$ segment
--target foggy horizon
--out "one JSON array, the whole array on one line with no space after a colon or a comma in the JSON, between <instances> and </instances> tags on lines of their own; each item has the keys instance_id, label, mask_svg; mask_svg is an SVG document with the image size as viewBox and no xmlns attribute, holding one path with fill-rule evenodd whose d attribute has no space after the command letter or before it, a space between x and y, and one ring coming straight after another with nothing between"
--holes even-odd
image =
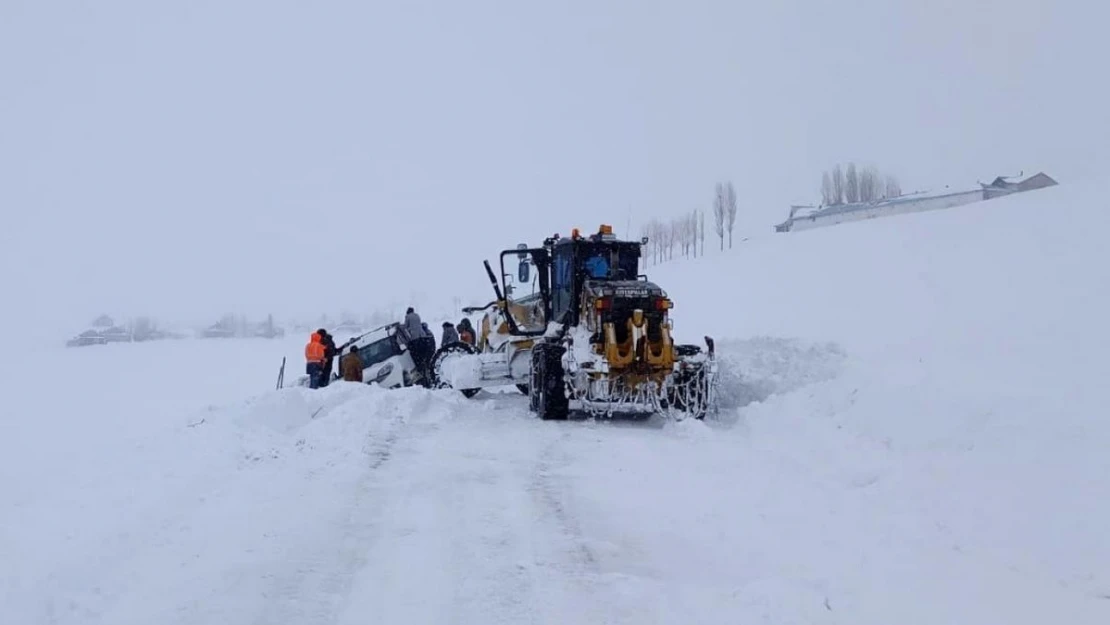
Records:
<instances>
[{"instance_id":1,"label":"foggy horizon","mask_svg":"<svg viewBox=\"0 0 1110 625\"><path fill-rule=\"evenodd\" d=\"M421 301L479 300L490 291L480 262L517 243L606 222L638 238L641 222L711 207L714 183L732 179L741 195L736 237L768 233L794 203L818 203L821 173L838 163L871 165L897 176L905 190L973 187L998 175L1044 171L1065 185L1090 179L1107 167L1109 94L1096 60L1110 58L1102 27L1109 10L1096 3L986 0L971 6L953 0L887 3L573 2L541 6L507 2L368 4L359 3L203 2L177 6L130 1L77 5L15 1L0 5L0 193L4 292L20 295L3 321L31 325L48 335L73 331L101 312L192 322L227 312L284 317L349 310L361 313Z\"/></svg>"}]
</instances>

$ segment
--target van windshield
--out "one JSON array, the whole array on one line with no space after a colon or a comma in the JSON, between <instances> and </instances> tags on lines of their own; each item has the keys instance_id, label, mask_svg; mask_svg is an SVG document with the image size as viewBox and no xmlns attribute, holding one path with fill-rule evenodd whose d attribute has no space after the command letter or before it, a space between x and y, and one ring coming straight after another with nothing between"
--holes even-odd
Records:
<instances>
[{"instance_id":1,"label":"van windshield","mask_svg":"<svg viewBox=\"0 0 1110 625\"><path fill-rule=\"evenodd\" d=\"M358 353L364 369L365 368L384 361L396 354L392 337L386 337L379 340L359 347Z\"/></svg>"}]
</instances>

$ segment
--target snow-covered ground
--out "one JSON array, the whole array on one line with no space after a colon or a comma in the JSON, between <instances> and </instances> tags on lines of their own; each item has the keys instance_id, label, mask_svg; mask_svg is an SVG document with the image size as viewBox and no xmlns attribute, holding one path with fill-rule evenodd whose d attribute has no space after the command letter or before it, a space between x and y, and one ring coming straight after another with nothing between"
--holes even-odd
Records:
<instances>
[{"instance_id":1,"label":"snow-covered ground","mask_svg":"<svg viewBox=\"0 0 1110 625\"><path fill-rule=\"evenodd\" d=\"M725 410L711 423L540 422L516 392L475 397L416 389L391 392L343 383L324 390L273 389L281 356L289 355L291 375L299 373L301 340L182 341L69 350L48 348L0 365L0 623L663 623L1018 624L1110 622L1110 430L1106 356L1110 351L1110 270L1100 238L1110 220L1097 192L1065 186L955 209L750 239L729 253L650 269L676 301L677 338L690 343L712 333L726 362Z\"/></svg>"}]
</instances>

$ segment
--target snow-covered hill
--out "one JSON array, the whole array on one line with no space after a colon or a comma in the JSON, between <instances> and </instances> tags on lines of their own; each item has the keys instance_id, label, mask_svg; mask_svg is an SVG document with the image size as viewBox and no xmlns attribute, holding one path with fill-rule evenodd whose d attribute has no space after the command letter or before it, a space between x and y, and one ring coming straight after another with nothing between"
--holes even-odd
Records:
<instances>
[{"instance_id":1,"label":"snow-covered hill","mask_svg":"<svg viewBox=\"0 0 1110 625\"><path fill-rule=\"evenodd\" d=\"M728 405L716 423L544 423L531 418L520 395L381 390L342 384L321 391L271 390L282 354L298 369L302 336L282 341L189 341L70 350L46 349L1 364L3 415L0 419L0 623L740 623L1110 623L1110 471L1107 374L1110 269L1100 239L1110 222L1096 190L1065 186L957 209L750 239L728 253L651 269L675 300L678 339L697 343L703 334L715 335L730 366L724 388Z\"/></svg>"}]
</instances>

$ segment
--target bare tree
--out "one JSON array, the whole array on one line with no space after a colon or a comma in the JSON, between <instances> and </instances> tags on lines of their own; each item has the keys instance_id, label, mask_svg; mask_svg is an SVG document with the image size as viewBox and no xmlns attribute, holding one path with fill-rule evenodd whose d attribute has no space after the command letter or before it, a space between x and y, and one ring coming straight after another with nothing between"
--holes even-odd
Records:
<instances>
[{"instance_id":1,"label":"bare tree","mask_svg":"<svg viewBox=\"0 0 1110 625\"><path fill-rule=\"evenodd\" d=\"M846 175L845 185L844 189L846 202L854 204L860 202L860 187L859 178L856 166L854 162L848 164Z\"/></svg>"},{"instance_id":2,"label":"bare tree","mask_svg":"<svg viewBox=\"0 0 1110 625\"><path fill-rule=\"evenodd\" d=\"M670 220L670 222L667 226L667 260L674 260L675 256L675 245L678 241L679 229L677 220Z\"/></svg>"},{"instance_id":3,"label":"bare tree","mask_svg":"<svg viewBox=\"0 0 1110 625\"><path fill-rule=\"evenodd\" d=\"M697 259L698 253L698 211L695 209L686 217L691 236L693 257Z\"/></svg>"},{"instance_id":4,"label":"bare tree","mask_svg":"<svg viewBox=\"0 0 1110 625\"><path fill-rule=\"evenodd\" d=\"M687 227L689 231L691 244L692 254L695 259L698 255L698 214L696 210L692 210L686 217Z\"/></svg>"},{"instance_id":5,"label":"bare tree","mask_svg":"<svg viewBox=\"0 0 1110 625\"><path fill-rule=\"evenodd\" d=\"M832 183L833 193L831 205L838 205L843 204L845 193L845 177L841 166L837 163L832 172Z\"/></svg>"},{"instance_id":6,"label":"bare tree","mask_svg":"<svg viewBox=\"0 0 1110 625\"><path fill-rule=\"evenodd\" d=\"M690 238L688 229L688 225L684 216L680 216L675 218L676 228L678 234L680 250L680 254L685 257L689 255L689 242Z\"/></svg>"},{"instance_id":7,"label":"bare tree","mask_svg":"<svg viewBox=\"0 0 1110 625\"><path fill-rule=\"evenodd\" d=\"M723 184L717 182L716 189L716 195L714 203L715 226L715 230L720 240L720 250L724 250L725 219L727 203L726 191Z\"/></svg>"},{"instance_id":8,"label":"bare tree","mask_svg":"<svg viewBox=\"0 0 1110 625\"><path fill-rule=\"evenodd\" d=\"M656 264L665 262L667 249L667 233L664 224L658 220L652 220L654 233L657 243L657 255Z\"/></svg>"},{"instance_id":9,"label":"bare tree","mask_svg":"<svg viewBox=\"0 0 1110 625\"><path fill-rule=\"evenodd\" d=\"M680 216L674 220L676 230L678 234L679 244L679 253L683 256L688 256L689 244L688 232L684 218Z\"/></svg>"},{"instance_id":10,"label":"bare tree","mask_svg":"<svg viewBox=\"0 0 1110 625\"><path fill-rule=\"evenodd\" d=\"M682 227L681 219L677 217L670 219L669 225L674 237L678 250L680 256L685 253L685 234Z\"/></svg>"},{"instance_id":11,"label":"bare tree","mask_svg":"<svg viewBox=\"0 0 1110 625\"><path fill-rule=\"evenodd\" d=\"M663 245L663 241L659 241L659 230L656 226L656 221L654 220L647 222L647 232L648 240L652 246L652 264L659 264L659 248Z\"/></svg>"},{"instance_id":12,"label":"bare tree","mask_svg":"<svg viewBox=\"0 0 1110 625\"><path fill-rule=\"evenodd\" d=\"M893 176L881 174L876 168L871 166L857 169L855 163L849 163L846 175L839 164L830 172L823 172L821 190L822 206L833 206L846 203L873 202L885 198L898 197L901 193L901 187Z\"/></svg>"},{"instance_id":13,"label":"bare tree","mask_svg":"<svg viewBox=\"0 0 1110 625\"><path fill-rule=\"evenodd\" d=\"M859 175L859 201L864 202L871 202L878 199L876 177L876 173L873 168L864 168Z\"/></svg>"},{"instance_id":14,"label":"bare tree","mask_svg":"<svg viewBox=\"0 0 1110 625\"><path fill-rule=\"evenodd\" d=\"M729 248L732 249L734 228L737 212L737 198L735 189L733 183L729 181L726 187L726 224L728 232L729 244Z\"/></svg>"},{"instance_id":15,"label":"bare tree","mask_svg":"<svg viewBox=\"0 0 1110 625\"><path fill-rule=\"evenodd\" d=\"M656 264L659 264L665 261L666 247L667 243L665 230L662 223L658 220L653 220L652 224L654 235L656 242Z\"/></svg>"},{"instance_id":16,"label":"bare tree","mask_svg":"<svg viewBox=\"0 0 1110 625\"><path fill-rule=\"evenodd\" d=\"M898 179L891 175L887 175L885 181L885 197L890 198L895 198L900 196L902 192Z\"/></svg>"},{"instance_id":17,"label":"bare tree","mask_svg":"<svg viewBox=\"0 0 1110 625\"><path fill-rule=\"evenodd\" d=\"M869 167L868 169L870 177L871 191L870 191L872 198L876 201L881 199L885 196L883 178L878 170L873 167Z\"/></svg>"},{"instance_id":18,"label":"bare tree","mask_svg":"<svg viewBox=\"0 0 1110 625\"><path fill-rule=\"evenodd\" d=\"M660 246L659 255L659 261L663 262L667 260L667 254L669 243L669 234L668 230L663 222L656 220L655 225Z\"/></svg>"},{"instance_id":19,"label":"bare tree","mask_svg":"<svg viewBox=\"0 0 1110 625\"><path fill-rule=\"evenodd\" d=\"M697 227L694 222L693 215L686 213L683 217L683 231L686 237L686 256L692 256L697 254L697 250L694 249L694 246L697 242Z\"/></svg>"},{"instance_id":20,"label":"bare tree","mask_svg":"<svg viewBox=\"0 0 1110 625\"><path fill-rule=\"evenodd\" d=\"M655 241L654 250L655 264L663 263L666 243L664 230L660 221L653 219L650 224L652 237Z\"/></svg>"},{"instance_id":21,"label":"bare tree","mask_svg":"<svg viewBox=\"0 0 1110 625\"><path fill-rule=\"evenodd\" d=\"M699 213L699 226L698 224L699 232L698 237L701 244L701 250L703 257L705 254L705 211L701 210Z\"/></svg>"},{"instance_id":22,"label":"bare tree","mask_svg":"<svg viewBox=\"0 0 1110 625\"><path fill-rule=\"evenodd\" d=\"M689 214L683 214L678 218L681 223L681 228L683 232L683 240L684 246L683 255L687 257L691 256L693 252L692 247L694 236L690 223Z\"/></svg>"}]
</instances>

